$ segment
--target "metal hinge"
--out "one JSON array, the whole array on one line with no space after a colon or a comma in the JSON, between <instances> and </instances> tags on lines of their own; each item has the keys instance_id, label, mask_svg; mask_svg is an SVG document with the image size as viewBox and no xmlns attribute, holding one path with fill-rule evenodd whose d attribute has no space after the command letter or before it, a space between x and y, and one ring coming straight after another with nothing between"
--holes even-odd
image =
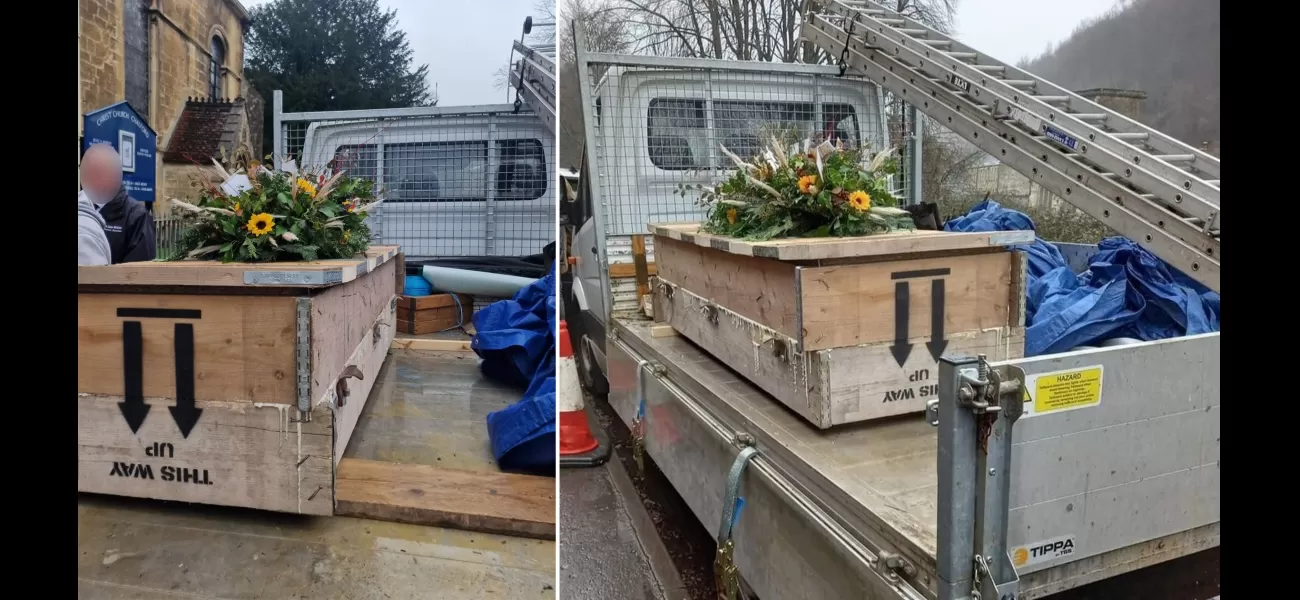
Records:
<instances>
[{"instance_id":1,"label":"metal hinge","mask_svg":"<svg viewBox=\"0 0 1300 600\"><path fill-rule=\"evenodd\" d=\"M307 297L298 297L295 306L296 310L295 367L297 406L303 422L310 422L311 417L310 404L311 370L311 299Z\"/></svg>"},{"instance_id":2,"label":"metal hinge","mask_svg":"<svg viewBox=\"0 0 1300 600\"><path fill-rule=\"evenodd\" d=\"M876 568L878 573L887 581L891 583L896 583L903 577L911 578L916 576L917 572L915 566L898 554L882 550L877 557Z\"/></svg>"}]
</instances>

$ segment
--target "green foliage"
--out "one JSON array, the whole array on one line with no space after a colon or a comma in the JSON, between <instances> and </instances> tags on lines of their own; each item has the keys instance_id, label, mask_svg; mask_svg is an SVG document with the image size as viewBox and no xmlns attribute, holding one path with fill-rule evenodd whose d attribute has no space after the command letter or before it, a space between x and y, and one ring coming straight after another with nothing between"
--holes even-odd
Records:
<instances>
[{"instance_id":1,"label":"green foliage","mask_svg":"<svg viewBox=\"0 0 1300 600\"><path fill-rule=\"evenodd\" d=\"M826 142L814 147L808 141L787 148L773 137L767 148L747 163L723 148L738 169L718 186L685 185L678 188L679 194L700 193L699 203L707 208L707 219L700 229L705 232L755 240L789 237L863 236L915 228L909 213L897 208L897 200L888 191L888 177L897 172L897 161L890 150L878 153L868 163L863 151L833 146Z\"/></svg>"},{"instance_id":2,"label":"green foliage","mask_svg":"<svg viewBox=\"0 0 1300 600\"><path fill-rule=\"evenodd\" d=\"M177 252L164 260L193 258L234 262L309 261L349 258L369 248L370 232L364 221L367 211L376 206L370 181L337 174L330 178L309 173L272 172L264 168L254 167L254 175L250 177L251 188L230 196L213 187L202 190L196 205L173 199L174 205L183 211L186 228Z\"/></svg>"},{"instance_id":3,"label":"green foliage","mask_svg":"<svg viewBox=\"0 0 1300 600\"><path fill-rule=\"evenodd\" d=\"M252 21L247 39L245 75L268 103L275 89L284 93L284 110L289 112L391 108L422 106L430 104L427 79L428 65L412 66L413 53L404 32L397 28L396 11L381 9L377 0L274 0L250 10ZM267 118L265 139L271 144L271 119Z\"/></svg>"}]
</instances>

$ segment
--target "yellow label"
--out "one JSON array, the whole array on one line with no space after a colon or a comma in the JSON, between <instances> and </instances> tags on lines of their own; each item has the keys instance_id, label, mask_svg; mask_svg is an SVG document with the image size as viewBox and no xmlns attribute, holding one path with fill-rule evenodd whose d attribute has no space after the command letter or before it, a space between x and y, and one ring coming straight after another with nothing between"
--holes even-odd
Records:
<instances>
[{"instance_id":1,"label":"yellow label","mask_svg":"<svg viewBox=\"0 0 1300 600\"><path fill-rule=\"evenodd\" d=\"M1098 405L1101 397L1102 368L1098 366L1079 370L1040 375L1037 379L1033 396L1033 407L1036 414Z\"/></svg>"}]
</instances>

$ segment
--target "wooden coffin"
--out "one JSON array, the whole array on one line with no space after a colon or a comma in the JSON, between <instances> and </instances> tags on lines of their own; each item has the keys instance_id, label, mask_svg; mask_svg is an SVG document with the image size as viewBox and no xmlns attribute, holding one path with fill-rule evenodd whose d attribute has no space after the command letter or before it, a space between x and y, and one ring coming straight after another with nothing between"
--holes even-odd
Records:
<instances>
[{"instance_id":1,"label":"wooden coffin","mask_svg":"<svg viewBox=\"0 0 1300 600\"><path fill-rule=\"evenodd\" d=\"M663 321L820 428L923 411L926 400L937 394L937 359L944 354L985 354L993 361L1023 356L1025 263L1023 255L1007 247L1032 241L1032 232L953 233L929 231L904 232L857 238L784 239L758 243L698 233L697 224L652 225L658 270L656 321Z\"/></svg>"},{"instance_id":2,"label":"wooden coffin","mask_svg":"<svg viewBox=\"0 0 1300 600\"><path fill-rule=\"evenodd\" d=\"M78 267L78 393L79 491L322 515L334 514L336 468L394 337L396 316L395 292L401 277L399 247L375 247L356 259L291 263L241 264L190 261L140 263L102 267Z\"/></svg>"}]
</instances>

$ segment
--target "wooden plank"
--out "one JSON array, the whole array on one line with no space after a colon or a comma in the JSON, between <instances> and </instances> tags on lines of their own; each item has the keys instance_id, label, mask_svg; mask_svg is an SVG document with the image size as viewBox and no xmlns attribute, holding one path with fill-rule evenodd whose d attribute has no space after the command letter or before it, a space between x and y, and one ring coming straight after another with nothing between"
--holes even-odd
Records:
<instances>
[{"instance_id":1,"label":"wooden plank","mask_svg":"<svg viewBox=\"0 0 1300 600\"><path fill-rule=\"evenodd\" d=\"M301 422L296 406L285 403L197 402L201 415L188 437L182 436L168 410L175 400L146 397L150 409L136 434L126 424L118 404L125 399L119 396L81 394L78 399L78 491L318 515L333 514L333 424L330 411L322 406L313 411L311 422Z\"/></svg>"},{"instance_id":2,"label":"wooden plank","mask_svg":"<svg viewBox=\"0 0 1300 600\"><path fill-rule=\"evenodd\" d=\"M395 313L390 304L382 307L370 328L371 334L362 337L344 364L357 367L363 375L361 379L349 378L346 382L346 394L344 398L338 398L339 388L337 384L324 390L321 396L316 398L313 406L325 406L331 408L334 421L334 461L336 465L343 456L372 390L376 385L396 332L396 318Z\"/></svg>"},{"instance_id":3,"label":"wooden plank","mask_svg":"<svg viewBox=\"0 0 1300 600\"><path fill-rule=\"evenodd\" d=\"M334 387L339 376L348 365L347 360L364 339L370 339L375 345L384 334L376 325L376 318L382 314L392 314L392 307L395 263L387 262L362 278L324 290L311 299L311 335L310 340L311 374L310 398L317 399Z\"/></svg>"},{"instance_id":4,"label":"wooden plank","mask_svg":"<svg viewBox=\"0 0 1300 600\"><path fill-rule=\"evenodd\" d=\"M945 334L1021 325L1013 314L1014 295L1013 270L1016 252L999 252L983 254L823 267L798 267L798 285L801 296L802 348L807 351L892 341L898 337L896 308L900 293L907 298L907 330L902 337L906 339L929 337L932 333L934 310L940 310ZM936 301L934 295L941 292L943 298Z\"/></svg>"},{"instance_id":5,"label":"wooden plank","mask_svg":"<svg viewBox=\"0 0 1300 600\"><path fill-rule=\"evenodd\" d=\"M664 237L657 237L654 241L660 268L660 280L685 288L746 318L762 324L792 338L797 338L799 332L797 308L795 265L772 260L749 257L719 252Z\"/></svg>"},{"instance_id":6,"label":"wooden plank","mask_svg":"<svg viewBox=\"0 0 1300 600\"><path fill-rule=\"evenodd\" d=\"M474 302L474 297L467 294L435 294L424 296L399 296L398 307L418 311L449 307L454 309L458 304L467 309L472 309Z\"/></svg>"},{"instance_id":7,"label":"wooden plank","mask_svg":"<svg viewBox=\"0 0 1300 600\"><path fill-rule=\"evenodd\" d=\"M78 393L108 396L124 396L124 322L139 322L142 340L143 394L147 397L175 398L175 333L177 325L188 324L193 327L195 392L198 401L285 403L296 397L295 365L295 299L291 297L116 294L78 294ZM144 318L121 316L133 314L156 315Z\"/></svg>"},{"instance_id":8,"label":"wooden plank","mask_svg":"<svg viewBox=\"0 0 1300 600\"><path fill-rule=\"evenodd\" d=\"M394 259L396 265L395 274L395 294L402 295L405 290L405 284L406 272L404 254L399 250Z\"/></svg>"},{"instance_id":9,"label":"wooden plank","mask_svg":"<svg viewBox=\"0 0 1300 600\"><path fill-rule=\"evenodd\" d=\"M457 307L447 307L439 309L430 309L415 311L400 306L396 309L398 318L405 321L446 323L443 327L450 327L462 323L467 324L472 322L473 314L470 307L465 307L464 312L458 311Z\"/></svg>"},{"instance_id":10,"label":"wooden plank","mask_svg":"<svg viewBox=\"0 0 1300 600\"><path fill-rule=\"evenodd\" d=\"M670 325L654 325L650 327L650 331L652 338L658 338L673 337L677 335L676 330Z\"/></svg>"},{"instance_id":11,"label":"wooden plank","mask_svg":"<svg viewBox=\"0 0 1300 600\"><path fill-rule=\"evenodd\" d=\"M409 350L450 351L472 352L470 340L454 339L427 339L415 338L399 335L392 342L393 349Z\"/></svg>"},{"instance_id":12,"label":"wooden plank","mask_svg":"<svg viewBox=\"0 0 1300 600\"><path fill-rule=\"evenodd\" d=\"M487 473L412 464L401 464L345 458L338 466L336 495L338 515L545 539L555 539L556 507L556 482L554 478L502 473Z\"/></svg>"},{"instance_id":13,"label":"wooden plank","mask_svg":"<svg viewBox=\"0 0 1300 600\"><path fill-rule=\"evenodd\" d=\"M638 306L641 302L641 299L649 293L649 275L646 254L645 235L633 235L631 241L632 253L635 272L637 296Z\"/></svg>"},{"instance_id":14,"label":"wooden plank","mask_svg":"<svg viewBox=\"0 0 1300 600\"><path fill-rule=\"evenodd\" d=\"M398 333L409 335L424 335L437 333L450 330L458 325L458 320L454 317L443 319L412 321L399 318L396 323Z\"/></svg>"},{"instance_id":15,"label":"wooden plank","mask_svg":"<svg viewBox=\"0 0 1300 600\"><path fill-rule=\"evenodd\" d=\"M305 288L326 287L346 283L375 270L381 265L393 261L399 252L399 246L372 246L363 256L339 260L267 263L223 263L211 261L144 262L105 266L78 266L78 285L130 285L263 287L282 287ZM250 285L245 283L245 274L251 272L305 272L326 274L334 282L322 285L283 282L272 285Z\"/></svg>"},{"instance_id":16,"label":"wooden plank","mask_svg":"<svg viewBox=\"0 0 1300 600\"><path fill-rule=\"evenodd\" d=\"M609 268L609 277L616 279L632 278L636 277L636 265L629 263L620 263L618 264L611 264ZM651 276L657 275L658 271L656 262L646 262L647 274Z\"/></svg>"},{"instance_id":17,"label":"wooden plank","mask_svg":"<svg viewBox=\"0 0 1300 600\"><path fill-rule=\"evenodd\" d=\"M784 261L801 261L894 255L909 255L921 253L994 248L1031 243L1035 237L1033 231L1009 231L962 233L931 231L906 231L862 237L840 238L789 238L757 242L700 233L698 223L652 224L649 229L657 236L743 256L753 256ZM656 239L656 253L660 243Z\"/></svg>"}]
</instances>

